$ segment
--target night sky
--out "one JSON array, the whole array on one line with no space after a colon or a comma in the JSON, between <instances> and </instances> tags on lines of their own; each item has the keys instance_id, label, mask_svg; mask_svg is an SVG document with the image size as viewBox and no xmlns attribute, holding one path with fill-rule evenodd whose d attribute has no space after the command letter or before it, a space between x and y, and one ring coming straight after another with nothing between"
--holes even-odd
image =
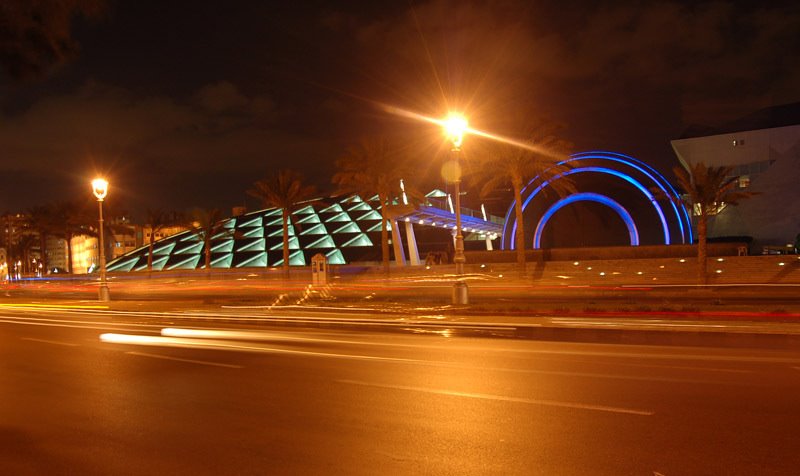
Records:
<instances>
[{"instance_id":1,"label":"night sky","mask_svg":"<svg viewBox=\"0 0 800 476\"><path fill-rule=\"evenodd\" d=\"M526 125L542 119L564 122L563 136L575 144L575 150L605 149L631 154L668 173L675 160L669 143L691 124L716 125L768 106L800 101L800 9L795 2L607 2L519 1L447 2L311 1L295 2L99 0L3 0L0 12L0 213L90 193L88 181L97 173L107 175L119 206L139 214L147 207L183 209L193 206L229 208L246 202L253 209L257 204L243 192L272 169L289 166L302 170L310 181L329 191L335 161L349 145L371 135L387 135L406 144L427 189L436 186L442 135L435 127L388 114L381 103L441 118L449 108L465 111L474 127L517 137Z\"/></svg>"}]
</instances>

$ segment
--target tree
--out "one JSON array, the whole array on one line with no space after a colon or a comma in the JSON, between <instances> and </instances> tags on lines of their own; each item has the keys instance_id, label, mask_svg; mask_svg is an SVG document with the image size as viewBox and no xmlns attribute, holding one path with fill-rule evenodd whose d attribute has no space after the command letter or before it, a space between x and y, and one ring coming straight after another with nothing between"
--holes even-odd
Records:
<instances>
[{"instance_id":1,"label":"tree","mask_svg":"<svg viewBox=\"0 0 800 476\"><path fill-rule=\"evenodd\" d=\"M62 238L66 241L67 247L67 272L73 273L72 250L72 246L71 239L76 235L84 233L91 234L95 233L92 229L93 225L96 229L96 223L97 217L88 210L87 204L77 201L62 201L53 205L52 212L53 234Z\"/></svg>"},{"instance_id":2,"label":"tree","mask_svg":"<svg viewBox=\"0 0 800 476\"><path fill-rule=\"evenodd\" d=\"M19 236L18 241L12 245L12 249L9 251L12 257L12 262L17 261L21 262L21 267L19 270L20 273L25 273L31 269L31 248L33 248L37 241L37 237L32 234L26 233Z\"/></svg>"},{"instance_id":3,"label":"tree","mask_svg":"<svg viewBox=\"0 0 800 476\"><path fill-rule=\"evenodd\" d=\"M147 208L147 223L150 227L150 232L147 267L148 271L152 272L154 246L156 233L167 227L179 224L181 220L180 213L173 211L167 211L159 208L153 209Z\"/></svg>"},{"instance_id":4,"label":"tree","mask_svg":"<svg viewBox=\"0 0 800 476\"><path fill-rule=\"evenodd\" d=\"M283 169L261 180L255 182L252 189L248 190L248 194L260 200L265 208L274 207L282 210L283 239L283 256L282 267L285 278L289 276L289 240L288 227L290 218L298 203L314 198L317 192L315 186L304 186L301 174L294 170L288 169Z\"/></svg>"},{"instance_id":5,"label":"tree","mask_svg":"<svg viewBox=\"0 0 800 476\"><path fill-rule=\"evenodd\" d=\"M39 233L40 258L45 272L48 268L48 264L46 248L47 242L47 236L56 233L55 224L55 219L54 206L36 206L28 210L28 215L30 218L30 224Z\"/></svg>"},{"instance_id":6,"label":"tree","mask_svg":"<svg viewBox=\"0 0 800 476\"><path fill-rule=\"evenodd\" d=\"M502 143L498 143L491 147L481 161L479 168L481 172L478 180L484 182L480 193L483 197L500 187L510 185L513 190L516 226L515 244L517 261L520 274L524 274L526 267L524 226L522 208L522 190L530 182L535 180L534 184L543 184L549 182L548 186L543 188L541 193L554 192L562 197L576 192L574 184L569 178L564 177L554 180L569 170L569 166L560 163L567 158L571 144L556 135L563 126L555 123L543 122L531 128L525 143L530 147Z\"/></svg>"},{"instance_id":7,"label":"tree","mask_svg":"<svg viewBox=\"0 0 800 476\"><path fill-rule=\"evenodd\" d=\"M189 230L203 243L204 257L204 266L206 270L210 272L211 258L211 243L213 239L217 237L224 228L224 223L220 220L221 212L218 208L209 209L195 208L190 213L191 223L189 223Z\"/></svg>"},{"instance_id":8,"label":"tree","mask_svg":"<svg viewBox=\"0 0 800 476\"><path fill-rule=\"evenodd\" d=\"M377 196L380 204L381 214L381 244L382 262L385 273L389 272L388 220L392 218L395 198L401 194L400 181L412 175L410 167L396 148L385 138L364 139L358 144L347 149L344 156L336 162L338 172L332 177L332 182L339 187L339 193L355 193L366 198Z\"/></svg>"},{"instance_id":9,"label":"tree","mask_svg":"<svg viewBox=\"0 0 800 476\"><path fill-rule=\"evenodd\" d=\"M685 168L676 166L673 170L676 176L678 184L686 194L684 199L688 208L697 215L698 258L698 284L704 285L708 283L707 264L707 240L708 218L717 213L726 205L738 205L738 202L757 194L753 192L738 190L738 176L732 176L733 168L724 166L708 166L700 162Z\"/></svg>"}]
</instances>

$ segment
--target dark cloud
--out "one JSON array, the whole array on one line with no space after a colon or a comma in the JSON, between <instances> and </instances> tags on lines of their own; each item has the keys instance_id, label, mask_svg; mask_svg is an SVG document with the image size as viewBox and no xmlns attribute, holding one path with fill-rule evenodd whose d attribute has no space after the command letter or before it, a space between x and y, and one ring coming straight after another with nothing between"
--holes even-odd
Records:
<instances>
[{"instance_id":1,"label":"dark cloud","mask_svg":"<svg viewBox=\"0 0 800 476\"><path fill-rule=\"evenodd\" d=\"M71 24L74 16L95 17L104 11L106 1L101 0L4 0L0 5L0 65L12 79L23 79L41 77L53 68L75 57L79 47L78 42L73 39Z\"/></svg>"},{"instance_id":2,"label":"dark cloud","mask_svg":"<svg viewBox=\"0 0 800 476\"><path fill-rule=\"evenodd\" d=\"M66 182L83 181L97 173L107 174L119 190L127 190L134 208L138 205L154 206L153 197L169 200L177 208L196 204L211 205L216 199L229 206L242 196L239 191L273 167L285 166L287 160L316 156L323 147L315 140L290 134L272 126L272 101L264 96L246 97L227 81L206 85L191 95L189 101L178 101L162 96L140 97L127 90L90 82L73 94L43 98L23 114L0 121L0 139L4 152L2 163L6 173L1 176L6 203L15 202L25 190L16 186L15 176L18 170L31 170L44 177L61 176ZM231 181L238 174L240 180Z\"/></svg>"},{"instance_id":3,"label":"dark cloud","mask_svg":"<svg viewBox=\"0 0 800 476\"><path fill-rule=\"evenodd\" d=\"M689 124L722 122L761 107L800 100L800 63L796 59L800 8L789 2L723 1L701 2L654 1L590 2L470 1L384 2L311 0L300 5L271 2L194 2L191 9L184 4L151 0L117 2L102 23L69 25L76 15L95 14L96 1L22 1L0 4L3 13L16 4L16 24L50 2L58 5L39 27L2 28L3 66L11 72L8 51L24 51L18 71L42 72L73 57L72 61L36 86L18 86L1 97L5 112L0 119L0 208L18 208L50 195L68 194L96 170L109 173L133 206L231 205L242 202L245 190L271 168L289 166L303 169L310 178L326 189L335 160L347 146L370 134L396 135L415 155L420 170L438 170L436 153L443 138L437 128L393 116L376 104L388 104L437 117L454 108L466 111L475 127L517 136L531 122L544 117L569 124L564 134L579 150L603 148L633 154L668 172L675 159L668 143ZM37 47L20 43L23 31L48 31Z\"/></svg>"},{"instance_id":4,"label":"dark cloud","mask_svg":"<svg viewBox=\"0 0 800 476\"><path fill-rule=\"evenodd\" d=\"M791 52L800 47L800 8L793 4L725 2L615 2L609 5L582 4L580 9L548 10L544 16L538 7L527 2L504 2L494 3L435 1L420 5L399 18L365 22L353 31L367 53L374 77L383 85L382 92L419 107L443 108L445 101L455 102L457 107L474 108L479 116L505 115L509 107L537 108L546 105L550 114L568 107L580 112L581 106L569 103L569 97L582 96L581 90L591 90L595 102L625 101L624 97L605 97L619 85L660 95L669 94L680 103L685 122L712 121L774 102L799 100L796 79L800 73L800 63ZM564 102L552 99L554 94L561 95ZM336 27L354 22L339 20Z\"/></svg>"}]
</instances>

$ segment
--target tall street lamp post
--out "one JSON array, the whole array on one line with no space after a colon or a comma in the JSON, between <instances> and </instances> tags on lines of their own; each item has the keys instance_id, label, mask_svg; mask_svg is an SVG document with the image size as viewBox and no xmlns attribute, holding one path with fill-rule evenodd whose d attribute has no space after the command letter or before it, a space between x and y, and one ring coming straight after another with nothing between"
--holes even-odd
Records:
<instances>
[{"instance_id":1,"label":"tall street lamp post","mask_svg":"<svg viewBox=\"0 0 800 476\"><path fill-rule=\"evenodd\" d=\"M469 304L467 284L463 281L464 265L466 259L464 253L464 243L461 222L460 191L461 173L460 158L464 135L467 130L468 126L467 120L461 116L457 115L450 115L444 122L445 131L452 144L451 152L455 165L454 189L455 199L455 208L456 228L454 261L456 269L456 281L454 285L452 299L453 304L460 305L464 305Z\"/></svg>"},{"instance_id":2,"label":"tall street lamp post","mask_svg":"<svg viewBox=\"0 0 800 476\"><path fill-rule=\"evenodd\" d=\"M99 300L103 302L111 301L106 277L106 265L104 239L103 201L107 194L108 188L108 182L100 177L92 181L93 192L98 201L99 217L99 246L100 276Z\"/></svg>"}]
</instances>

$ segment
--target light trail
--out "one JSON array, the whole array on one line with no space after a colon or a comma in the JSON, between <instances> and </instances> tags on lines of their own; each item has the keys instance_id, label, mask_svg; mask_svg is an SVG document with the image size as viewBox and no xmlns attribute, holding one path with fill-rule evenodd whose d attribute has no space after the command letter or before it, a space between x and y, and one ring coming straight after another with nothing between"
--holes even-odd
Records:
<instances>
[{"instance_id":1,"label":"light trail","mask_svg":"<svg viewBox=\"0 0 800 476\"><path fill-rule=\"evenodd\" d=\"M50 304L28 303L0 303L0 308L10 308L8 309L21 308L46 309L81 309L83 310L94 309L106 310L110 307L106 305L84 305L62 304Z\"/></svg>"},{"instance_id":2,"label":"light trail","mask_svg":"<svg viewBox=\"0 0 800 476\"><path fill-rule=\"evenodd\" d=\"M98 336L101 342L114 344L182 348L194 348L212 350L220 350L254 352L301 356L357 360L364 361L389 362L415 364L428 362L418 359L413 359L353 354L347 354L299 350L260 346L255 344L244 345L229 341L219 340L203 340L188 338L180 338L111 333L105 333Z\"/></svg>"}]
</instances>

